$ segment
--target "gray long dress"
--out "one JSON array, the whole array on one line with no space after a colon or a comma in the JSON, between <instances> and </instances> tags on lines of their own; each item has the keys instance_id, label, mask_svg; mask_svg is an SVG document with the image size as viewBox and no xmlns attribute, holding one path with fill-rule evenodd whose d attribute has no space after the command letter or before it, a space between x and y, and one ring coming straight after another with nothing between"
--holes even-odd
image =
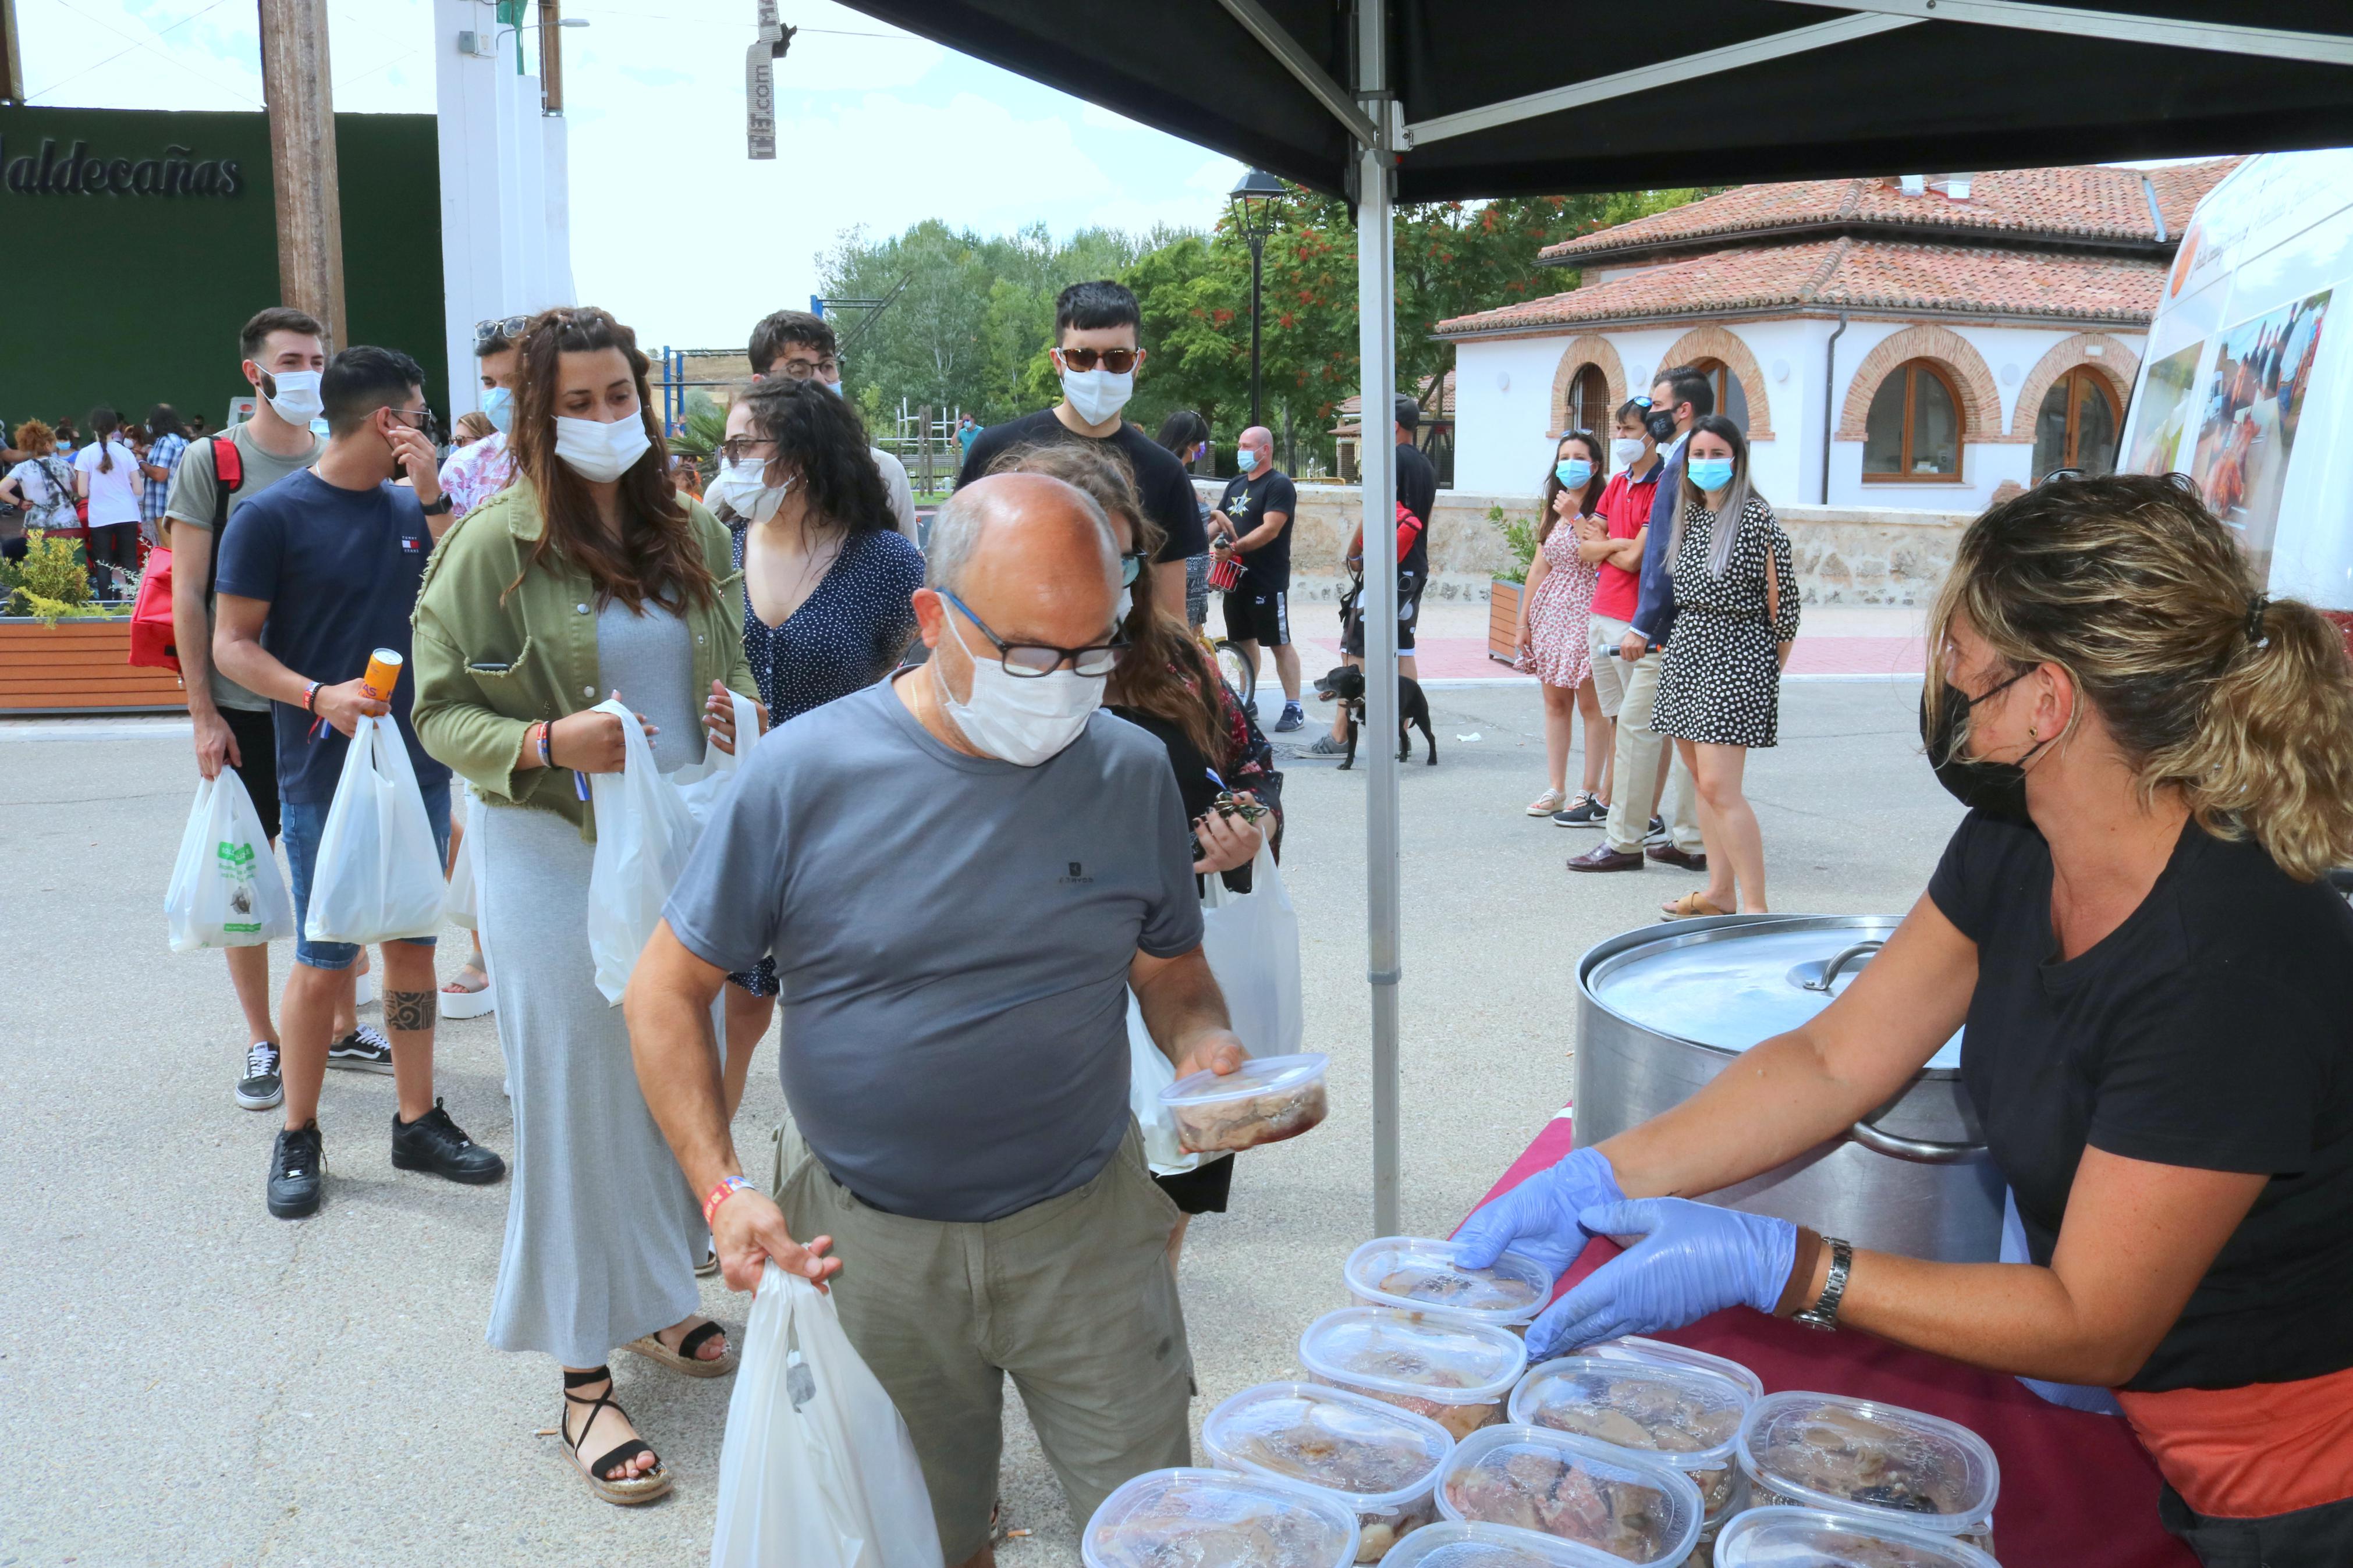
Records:
<instances>
[{"instance_id":1,"label":"gray long dress","mask_svg":"<svg viewBox=\"0 0 2353 1568\"><path fill-rule=\"evenodd\" d=\"M522 807L480 808L480 928L498 988L497 1026L511 1083L514 1136L510 1215L487 1342L501 1350L543 1352L578 1368L602 1364L612 1348L688 1318L700 1305L693 1268L706 1239L700 1209L644 1100L635 1073L623 1014L596 990L585 921L594 847L554 814ZM614 604L597 620L599 691L615 690L658 728L651 748L663 773L702 760L701 698L692 689L691 635L678 616L651 605L639 616Z\"/></svg>"}]
</instances>

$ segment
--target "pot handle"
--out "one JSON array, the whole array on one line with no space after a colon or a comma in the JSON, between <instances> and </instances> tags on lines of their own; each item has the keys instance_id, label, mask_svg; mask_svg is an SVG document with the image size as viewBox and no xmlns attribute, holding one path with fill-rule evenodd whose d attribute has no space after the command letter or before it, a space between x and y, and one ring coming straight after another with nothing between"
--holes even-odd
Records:
<instances>
[{"instance_id":1,"label":"pot handle","mask_svg":"<svg viewBox=\"0 0 2353 1568\"><path fill-rule=\"evenodd\" d=\"M1854 960L1875 952L1884 945L1883 940L1869 940L1846 947L1824 963L1819 978L1803 983L1806 989L1825 993L1830 992L1838 975Z\"/></svg>"},{"instance_id":2,"label":"pot handle","mask_svg":"<svg viewBox=\"0 0 2353 1568\"><path fill-rule=\"evenodd\" d=\"M1893 1158L1927 1164L1950 1164L1965 1163L1987 1153L1982 1144L1949 1143L1910 1139L1889 1133L1866 1121L1857 1121L1847 1131L1847 1137L1870 1151Z\"/></svg>"}]
</instances>

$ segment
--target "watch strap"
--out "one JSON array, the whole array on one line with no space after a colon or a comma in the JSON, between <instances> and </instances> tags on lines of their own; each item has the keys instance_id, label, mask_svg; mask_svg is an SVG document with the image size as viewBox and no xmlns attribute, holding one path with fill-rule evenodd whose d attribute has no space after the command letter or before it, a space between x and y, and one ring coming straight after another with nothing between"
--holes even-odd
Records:
<instances>
[{"instance_id":1,"label":"watch strap","mask_svg":"<svg viewBox=\"0 0 2353 1568\"><path fill-rule=\"evenodd\" d=\"M1825 1237L1823 1240L1831 1254L1831 1264L1821 1294L1812 1305L1795 1315L1794 1321L1826 1332L1837 1330L1839 1310L1851 1272L1852 1251L1851 1244L1843 1239Z\"/></svg>"}]
</instances>

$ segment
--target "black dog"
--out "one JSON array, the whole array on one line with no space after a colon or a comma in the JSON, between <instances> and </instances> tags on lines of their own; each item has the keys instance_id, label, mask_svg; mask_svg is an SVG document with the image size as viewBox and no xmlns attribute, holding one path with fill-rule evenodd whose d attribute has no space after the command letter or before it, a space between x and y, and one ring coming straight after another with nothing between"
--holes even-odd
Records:
<instances>
[{"instance_id":1,"label":"black dog","mask_svg":"<svg viewBox=\"0 0 2353 1568\"><path fill-rule=\"evenodd\" d=\"M1358 736L1366 713L1366 679L1361 666L1345 665L1335 668L1314 683L1320 700L1343 702L1347 710L1347 752L1339 770L1345 771L1353 767ZM1425 738L1429 749L1428 766L1436 764L1435 742L1426 697L1417 679L1398 676L1399 762L1410 760L1410 727L1419 727Z\"/></svg>"}]
</instances>

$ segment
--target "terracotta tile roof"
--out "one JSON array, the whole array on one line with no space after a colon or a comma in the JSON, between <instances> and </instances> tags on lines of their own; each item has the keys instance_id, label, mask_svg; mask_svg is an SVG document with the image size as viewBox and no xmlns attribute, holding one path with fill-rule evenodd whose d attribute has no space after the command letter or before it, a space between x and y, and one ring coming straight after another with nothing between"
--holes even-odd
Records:
<instances>
[{"instance_id":1,"label":"terracotta tile roof","mask_svg":"<svg viewBox=\"0 0 2353 1568\"><path fill-rule=\"evenodd\" d=\"M2147 170L2077 165L1974 174L1968 198L1956 201L1938 188L1945 176L1933 176L1926 195L1905 195L1894 178L1823 180L1742 185L1694 203L1546 247L1539 258L1548 264L1582 265L1620 252L1648 251L1748 235L1763 237L1776 231L1831 224L1850 231L1923 228L1982 230L1989 236L2148 247L2159 243L2149 211L2144 174L2156 192L2170 241L2177 239L2197 201L2239 162L2229 158Z\"/></svg>"},{"instance_id":2,"label":"terracotta tile roof","mask_svg":"<svg viewBox=\"0 0 2353 1568\"><path fill-rule=\"evenodd\" d=\"M1452 419L1455 416L1455 372L1451 368L1444 373L1439 408L1434 416L1429 409L1430 376L1420 377L1417 386L1417 394L1424 407L1426 418ZM1328 434L1355 436L1360 424L1361 394L1343 399L1335 411L1338 422Z\"/></svg>"},{"instance_id":3,"label":"terracotta tile roof","mask_svg":"<svg viewBox=\"0 0 2353 1568\"><path fill-rule=\"evenodd\" d=\"M1434 336L1453 337L1550 325L1618 322L1665 315L1725 314L1792 308L1884 310L1928 315L2028 316L2143 325L2153 315L2168 269L2164 261L1841 238L1808 243L1730 249L1636 271L1552 296L1441 321L1432 329Z\"/></svg>"}]
</instances>

